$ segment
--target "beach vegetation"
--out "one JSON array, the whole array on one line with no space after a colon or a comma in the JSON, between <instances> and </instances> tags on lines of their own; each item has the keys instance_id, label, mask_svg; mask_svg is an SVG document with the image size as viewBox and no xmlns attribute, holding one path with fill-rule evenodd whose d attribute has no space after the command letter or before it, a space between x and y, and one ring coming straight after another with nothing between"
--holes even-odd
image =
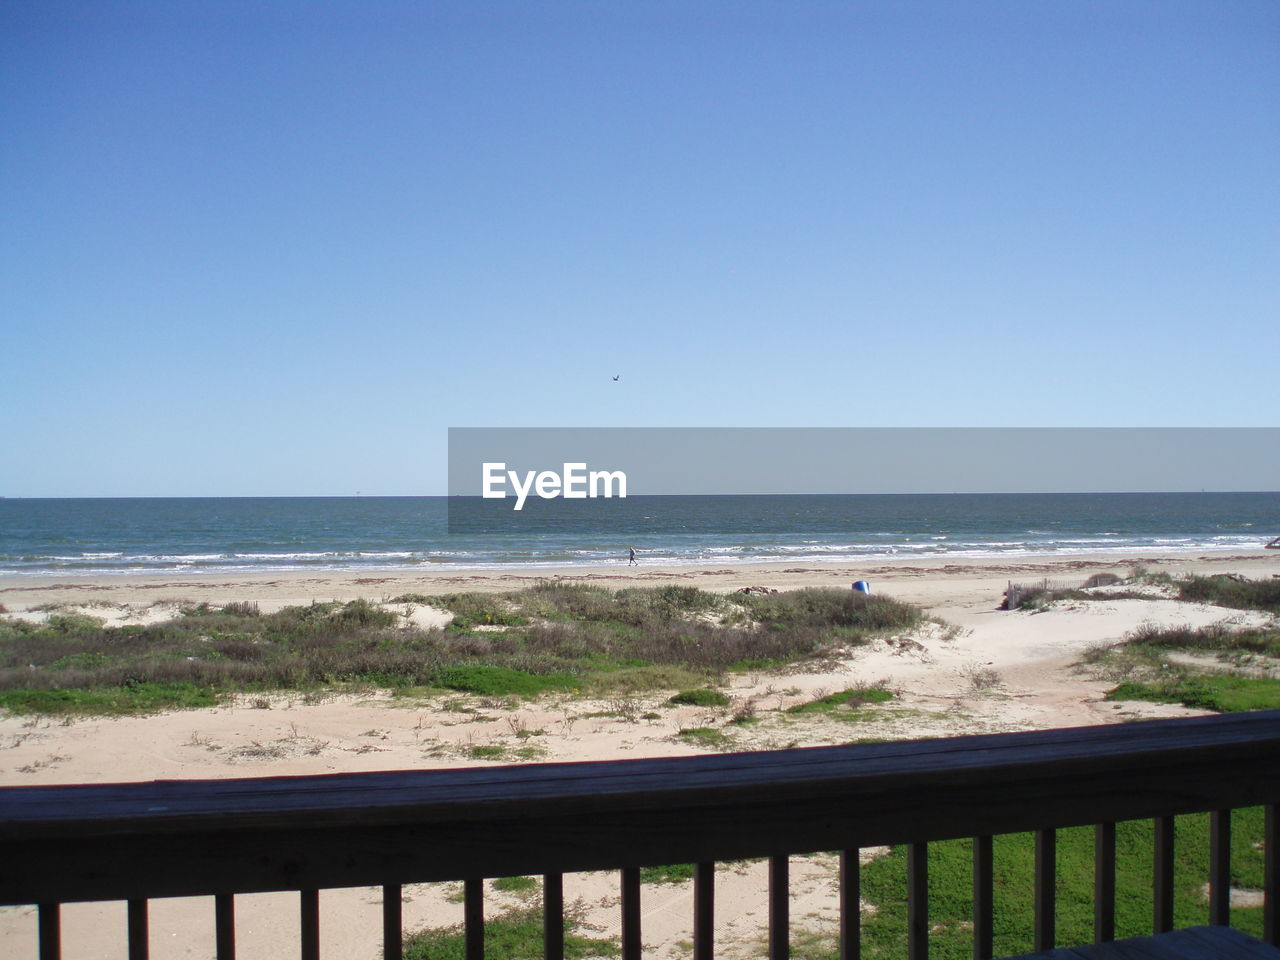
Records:
<instances>
[{"instance_id":1,"label":"beach vegetation","mask_svg":"<svg viewBox=\"0 0 1280 960\"><path fill-rule=\"evenodd\" d=\"M490 960L525 960L543 955L543 914L540 906L534 905L505 911L487 920L484 927L485 956ZM460 924L447 927L425 929L408 935L404 940L403 953L404 960L463 960L466 956L465 928ZM621 953L620 945L616 940L583 936L578 932L582 925L580 919L570 912L565 918L564 955L569 960L614 957Z\"/></svg>"},{"instance_id":2,"label":"beach vegetation","mask_svg":"<svg viewBox=\"0 0 1280 960\"><path fill-rule=\"evenodd\" d=\"M882 687L868 686L856 686L814 700L788 707L785 713L792 714L822 714L838 716L851 716L853 712L864 706L883 704L892 700L895 695L893 691Z\"/></svg>"},{"instance_id":3,"label":"beach vegetation","mask_svg":"<svg viewBox=\"0 0 1280 960\"><path fill-rule=\"evenodd\" d=\"M477 664L473 665L445 667L433 674L431 678L433 685L446 689L486 696L513 695L531 697L550 691L572 691L578 689L580 682L577 677L566 674L551 674L537 675L504 667Z\"/></svg>"},{"instance_id":4,"label":"beach vegetation","mask_svg":"<svg viewBox=\"0 0 1280 960\"><path fill-rule=\"evenodd\" d=\"M972 955L972 840L960 839L929 844L929 879L930 956L946 960L961 960ZM1021 954L1033 950L1034 902L1025 892L1034 886L1034 835L1026 833L997 836L994 840L995 884L995 955ZM906 939L906 847L894 847L889 855L862 865L861 897L876 909L862 913L863 957L901 957ZM1057 830L1056 910L1058 943L1089 943L1093 938L1094 830L1089 826ZM1150 934L1152 913L1151 854L1154 839L1151 820L1121 822L1116 829L1116 938ZM1175 928L1206 923L1208 907L1203 888L1208 876L1208 814L1178 816L1175 821ZM1232 811L1232 887L1259 890L1264 882L1263 808ZM1262 907L1232 907L1232 926L1256 936L1261 935ZM824 960L835 957L834 944L809 955Z\"/></svg>"},{"instance_id":5,"label":"beach vegetation","mask_svg":"<svg viewBox=\"0 0 1280 960\"><path fill-rule=\"evenodd\" d=\"M589 585L556 583L504 594L454 594L438 601L456 613L448 629L422 628L382 605L365 600L318 602L264 613L255 604L195 605L166 622L109 626L97 618L69 613L51 615L44 624L14 619L0 620L0 691L9 691L9 709L85 712L91 702L103 702L107 712L211 703L228 694L380 688L400 693L449 690L473 695L530 698L546 694L630 695L657 689L688 691L708 704L722 695L706 688L736 664L784 665L826 661L847 647L921 623L918 607L835 589L728 599L691 588L673 586L612 592ZM76 695L19 695L19 691L117 691L116 700ZM129 688L204 691L199 702L187 694L145 697ZM745 602L743 617L730 624L708 613Z\"/></svg>"},{"instance_id":6,"label":"beach vegetation","mask_svg":"<svg viewBox=\"0 0 1280 960\"><path fill-rule=\"evenodd\" d=\"M492 881L492 888L496 891L521 896L539 893L541 887L540 883L534 876L514 876L510 877L498 878Z\"/></svg>"},{"instance_id":7,"label":"beach vegetation","mask_svg":"<svg viewBox=\"0 0 1280 960\"><path fill-rule=\"evenodd\" d=\"M32 689L0 690L0 709L21 714L46 714L66 716L110 716L143 715L167 710L190 709L217 706L219 699L215 692L205 687L182 683L138 683L109 687L103 686L78 689Z\"/></svg>"},{"instance_id":8,"label":"beach vegetation","mask_svg":"<svg viewBox=\"0 0 1280 960\"><path fill-rule=\"evenodd\" d=\"M1148 623L1140 626L1126 636L1127 645L1150 650L1177 650L1214 653L1225 660L1241 653L1256 654L1280 658L1280 628L1258 628L1232 629L1220 624L1196 628L1185 626L1164 627Z\"/></svg>"},{"instance_id":9,"label":"beach vegetation","mask_svg":"<svg viewBox=\"0 0 1280 960\"><path fill-rule=\"evenodd\" d=\"M675 884L692 881L695 874L695 865L691 863L682 863L644 867L640 868L640 879L642 884Z\"/></svg>"},{"instance_id":10,"label":"beach vegetation","mask_svg":"<svg viewBox=\"0 0 1280 960\"><path fill-rule=\"evenodd\" d=\"M730 698L718 690L705 689L684 690L671 697L667 703L674 705L685 705L705 707L722 707L730 705Z\"/></svg>"},{"instance_id":11,"label":"beach vegetation","mask_svg":"<svg viewBox=\"0 0 1280 960\"><path fill-rule=\"evenodd\" d=\"M1176 582L1179 599L1196 602L1202 602L1239 609L1260 610L1280 614L1280 577L1263 580L1250 580L1234 575L1216 575L1212 576L1193 576Z\"/></svg>"},{"instance_id":12,"label":"beach vegetation","mask_svg":"<svg viewBox=\"0 0 1280 960\"><path fill-rule=\"evenodd\" d=\"M1185 626L1164 627L1146 623L1128 634L1119 644L1097 646L1085 652L1082 663L1099 677L1121 682L1106 694L1109 700L1181 704L1189 708L1228 712L1280 708L1280 682L1274 675L1280 663L1280 630L1273 626L1232 629L1220 624L1196 628ZM1209 656L1219 663L1203 662Z\"/></svg>"},{"instance_id":13,"label":"beach vegetation","mask_svg":"<svg viewBox=\"0 0 1280 960\"><path fill-rule=\"evenodd\" d=\"M1097 592L1090 588L1078 587L1055 586L1046 581L1032 586L1016 585L1012 587L1014 601L1010 605L1008 593L1002 608L1035 612L1043 611L1053 604L1060 601L1079 601L1133 599L1150 599L1149 595L1137 590L1130 591L1109 589L1104 592Z\"/></svg>"},{"instance_id":14,"label":"beach vegetation","mask_svg":"<svg viewBox=\"0 0 1280 960\"><path fill-rule=\"evenodd\" d=\"M1108 692L1107 699L1114 701L1143 701L1180 704L1189 708L1226 712L1280 709L1280 680L1268 677L1249 677L1226 673L1186 673L1178 671L1153 682L1127 681Z\"/></svg>"},{"instance_id":15,"label":"beach vegetation","mask_svg":"<svg viewBox=\"0 0 1280 960\"><path fill-rule=\"evenodd\" d=\"M618 669L598 669L583 676L583 691L593 696L637 694L654 690L681 689L705 680L704 672L672 664L661 664L652 666Z\"/></svg>"},{"instance_id":16,"label":"beach vegetation","mask_svg":"<svg viewBox=\"0 0 1280 960\"><path fill-rule=\"evenodd\" d=\"M969 682L971 688L977 692L991 690L1002 685L1003 679L999 671L990 665L977 662L964 665L960 670L961 676Z\"/></svg>"},{"instance_id":17,"label":"beach vegetation","mask_svg":"<svg viewBox=\"0 0 1280 960\"><path fill-rule=\"evenodd\" d=\"M526 619L510 610L501 594L471 593L448 594L434 599L432 604L455 614L449 626L454 630L466 630L474 626L513 626L527 623Z\"/></svg>"},{"instance_id":18,"label":"beach vegetation","mask_svg":"<svg viewBox=\"0 0 1280 960\"><path fill-rule=\"evenodd\" d=\"M919 608L882 596L865 594L861 592L820 588L808 588L771 594L743 595L734 599L744 605L754 620L767 630L782 631L799 628L834 628L847 640L864 640L872 636L907 631L917 627L923 618Z\"/></svg>"},{"instance_id":19,"label":"beach vegetation","mask_svg":"<svg viewBox=\"0 0 1280 960\"><path fill-rule=\"evenodd\" d=\"M733 744L733 737L721 730L709 727L681 729L677 735L681 740L703 747L715 749L729 749Z\"/></svg>"},{"instance_id":20,"label":"beach vegetation","mask_svg":"<svg viewBox=\"0 0 1280 960\"><path fill-rule=\"evenodd\" d=\"M60 634L72 634L83 631L100 629L104 624L104 619L81 613L48 614L44 625L50 630Z\"/></svg>"},{"instance_id":21,"label":"beach vegetation","mask_svg":"<svg viewBox=\"0 0 1280 960\"><path fill-rule=\"evenodd\" d=\"M1150 587L1158 587L1164 593L1182 601L1205 603L1238 609L1257 610L1280 614L1280 578L1251 580L1236 574L1176 577L1164 572L1153 574L1136 567L1125 581L1109 573L1094 574L1079 586L1071 586L1046 580L1033 584L1012 584L1004 605L1006 609L1039 611L1060 600L1078 601L1132 599L1151 599Z\"/></svg>"}]
</instances>

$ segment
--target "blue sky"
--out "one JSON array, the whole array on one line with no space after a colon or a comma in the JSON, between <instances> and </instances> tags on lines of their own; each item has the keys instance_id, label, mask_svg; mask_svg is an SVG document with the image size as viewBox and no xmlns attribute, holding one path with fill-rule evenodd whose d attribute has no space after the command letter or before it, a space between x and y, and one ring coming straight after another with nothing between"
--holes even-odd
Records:
<instances>
[{"instance_id":1,"label":"blue sky","mask_svg":"<svg viewBox=\"0 0 1280 960\"><path fill-rule=\"evenodd\" d=\"M0 353L0 493L9 496L443 494L448 426L1275 426L1280 329L1280 6L1269 2L1034 3L452 2L81 3L11 0L0 7L0 309L4 348Z\"/></svg>"}]
</instances>

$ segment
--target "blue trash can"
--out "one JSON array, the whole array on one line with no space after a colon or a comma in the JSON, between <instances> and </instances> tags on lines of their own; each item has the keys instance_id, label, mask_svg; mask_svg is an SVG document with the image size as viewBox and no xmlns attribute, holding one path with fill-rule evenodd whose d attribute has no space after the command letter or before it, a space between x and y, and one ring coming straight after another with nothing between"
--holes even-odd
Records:
<instances>
[{"instance_id":1,"label":"blue trash can","mask_svg":"<svg viewBox=\"0 0 1280 960\"><path fill-rule=\"evenodd\" d=\"M867 594L871 594L871 588L869 582L864 580L861 580L853 582L852 587L853 590Z\"/></svg>"}]
</instances>

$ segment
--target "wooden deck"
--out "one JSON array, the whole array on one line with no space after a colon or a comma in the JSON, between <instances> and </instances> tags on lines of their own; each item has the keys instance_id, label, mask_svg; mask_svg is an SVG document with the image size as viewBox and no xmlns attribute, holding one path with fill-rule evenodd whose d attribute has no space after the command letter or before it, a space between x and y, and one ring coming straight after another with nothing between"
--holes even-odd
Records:
<instances>
[{"instance_id":1,"label":"wooden deck","mask_svg":"<svg viewBox=\"0 0 1280 960\"><path fill-rule=\"evenodd\" d=\"M1280 950L1230 928L1201 926L1149 937L1137 937L1108 943L1069 948L1062 948L1014 957L1008 960L1280 960Z\"/></svg>"},{"instance_id":2,"label":"wooden deck","mask_svg":"<svg viewBox=\"0 0 1280 960\"><path fill-rule=\"evenodd\" d=\"M0 788L0 854L24 869L0 871L0 904L41 904L42 957L58 957L59 903L89 900L129 900L130 939L146 957L148 898L203 895L215 898L219 960L235 957L234 896L246 892L298 890L304 960L320 956L318 890L332 887L383 886L386 958L401 957L400 890L403 883L464 880L470 959L483 957L483 877L543 874L548 958L559 957L562 940L561 876L565 871L620 870L624 960L640 958L640 866L696 862L694 958L708 960L714 955L714 862L761 856L770 860L770 956L779 960L788 956L788 856L815 851L842 851L841 956L856 959L860 946L858 848L908 843L908 957L923 960L928 951L928 842L973 837L974 957L993 956L993 835L1026 831L1036 832L1035 945L1040 951L1054 947L1056 829L1091 824L1096 830L1095 939L1110 942L1115 934L1115 823L1122 820L1155 819L1153 933L1173 928L1174 816L1209 811L1211 836L1208 923L1229 924L1231 808L1267 806L1265 940L1278 943L1277 893L1280 888L1276 804L1280 797L1280 711L1132 724L868 745L664 759L209 781Z\"/></svg>"}]
</instances>

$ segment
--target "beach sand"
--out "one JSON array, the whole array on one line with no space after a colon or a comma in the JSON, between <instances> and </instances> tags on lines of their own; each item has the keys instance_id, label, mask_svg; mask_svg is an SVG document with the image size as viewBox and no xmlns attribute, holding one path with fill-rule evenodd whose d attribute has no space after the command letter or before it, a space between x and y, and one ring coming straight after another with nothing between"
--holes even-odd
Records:
<instances>
[{"instance_id":1,"label":"beach sand","mask_svg":"<svg viewBox=\"0 0 1280 960\"><path fill-rule=\"evenodd\" d=\"M391 573L316 573L69 578L0 577L0 600L13 616L41 616L31 608L47 604L77 605L115 622L142 622L171 615L179 603L253 600L266 610L317 600L518 589L547 579L594 583L613 588L679 583L725 593L749 586L785 589L820 586L848 589L854 580L869 580L874 592L921 605L939 619L910 635L856 648L846 657L803 671L733 675L725 689L735 702L727 709L664 706L668 692L607 700L551 698L518 706L474 697L396 698L384 693L314 697L292 694L240 697L221 707L138 718L57 720L0 717L0 785L214 778L475 766L474 747L502 747L506 762L571 761L686 755L706 750L677 736L681 729L723 726L736 711L752 710L761 722L726 728L731 749L758 749L1114 723L1136 717L1192 715L1195 711L1168 705L1111 703L1103 695L1113 685L1074 666L1088 647L1116 641L1141 624L1256 623L1266 616L1158 597L1062 603L1038 613L998 611L1008 581L1077 584L1096 572L1127 573L1134 565L1172 574L1233 572L1257 579L1280 575L1280 551L1260 551L1228 555L1033 558L1005 561L914 560L865 566L760 564L729 567L627 567ZM717 880L717 921L724 957L757 955L766 915L763 865L724 865ZM380 889L325 891L321 902L325 955L363 959L379 955ZM288 956L297 950L296 894L238 897L240 957ZM208 899L157 901L153 911L152 957L206 957L212 954L212 903ZM105 959L125 956L123 904L86 904L64 908L66 955ZM645 887L644 938L655 956L682 956L679 943L690 938L693 897L688 883ZM863 724L785 714L785 707L861 683L886 683L900 695ZM817 931L834 922L833 861L820 857L796 861L794 917ZM610 873L571 877L565 893L600 937L618 933L617 878ZM451 884L406 887L405 929L456 923L462 916ZM35 919L33 908L0 909L0 937L12 955L34 955ZM493 894L489 914L521 901L511 894ZM445 622L447 615L419 604L419 623Z\"/></svg>"}]
</instances>

